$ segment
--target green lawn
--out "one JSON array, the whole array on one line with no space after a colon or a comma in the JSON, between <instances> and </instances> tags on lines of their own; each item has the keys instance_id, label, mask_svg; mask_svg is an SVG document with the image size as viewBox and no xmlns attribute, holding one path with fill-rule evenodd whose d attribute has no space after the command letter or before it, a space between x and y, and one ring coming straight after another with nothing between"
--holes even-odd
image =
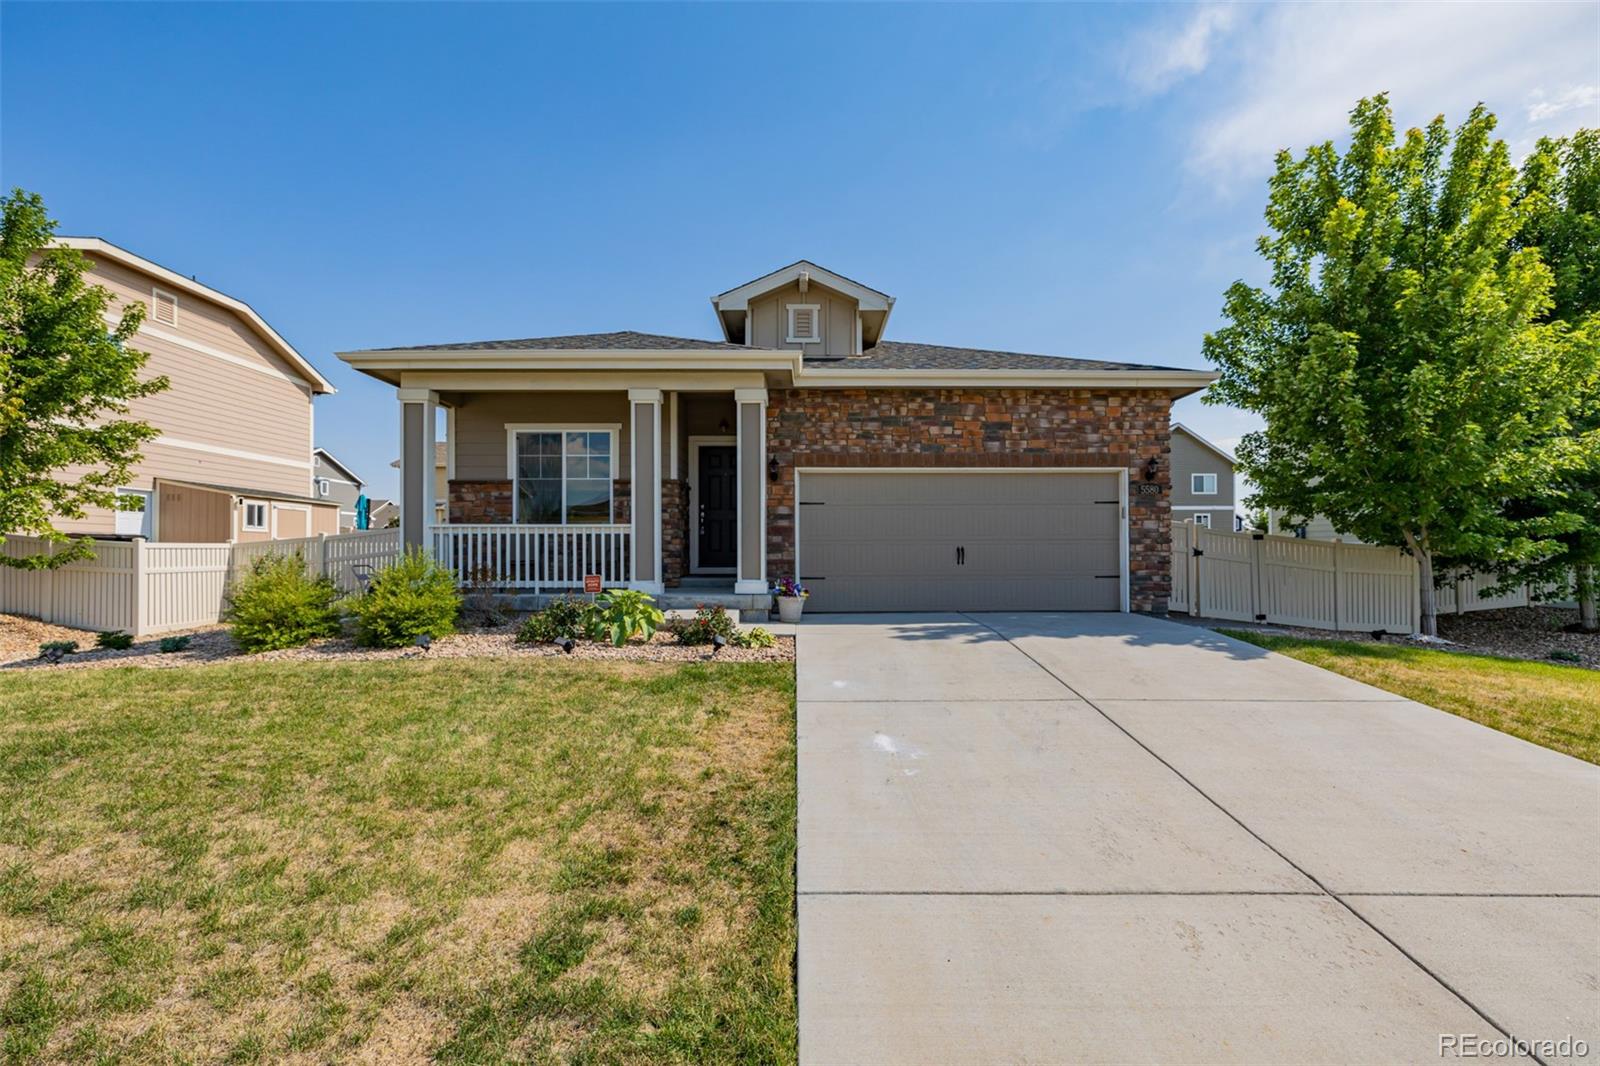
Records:
<instances>
[{"instance_id":1,"label":"green lawn","mask_svg":"<svg viewBox=\"0 0 1600 1066\"><path fill-rule=\"evenodd\" d=\"M232 665L189 669L28 672L0 676L0 1061L734 1062L792 1063L796 1029L793 980L795 807L792 664L668 665L477 660L471 661Z\"/></svg>"},{"instance_id":2,"label":"green lawn","mask_svg":"<svg viewBox=\"0 0 1600 1066\"><path fill-rule=\"evenodd\" d=\"M1600 764L1600 672L1585 668L1467 654L1400 645L1306 639L1235 630L1222 630L1224 634L1313 664L1570 755Z\"/></svg>"}]
</instances>

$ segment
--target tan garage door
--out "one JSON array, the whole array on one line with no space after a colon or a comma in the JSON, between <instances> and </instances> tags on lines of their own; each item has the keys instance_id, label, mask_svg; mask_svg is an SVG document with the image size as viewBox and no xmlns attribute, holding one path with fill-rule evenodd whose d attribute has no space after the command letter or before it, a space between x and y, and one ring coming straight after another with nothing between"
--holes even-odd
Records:
<instances>
[{"instance_id":1,"label":"tan garage door","mask_svg":"<svg viewBox=\"0 0 1600 1066\"><path fill-rule=\"evenodd\" d=\"M799 476L798 557L801 579L813 589L807 611L1121 610L1122 514L1119 473L904 472L844 473L802 471Z\"/></svg>"}]
</instances>

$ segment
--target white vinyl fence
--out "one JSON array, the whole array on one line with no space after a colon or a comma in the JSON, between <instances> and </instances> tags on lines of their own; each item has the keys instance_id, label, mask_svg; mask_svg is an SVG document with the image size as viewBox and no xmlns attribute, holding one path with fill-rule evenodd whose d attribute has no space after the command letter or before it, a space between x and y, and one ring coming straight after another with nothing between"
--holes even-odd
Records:
<instances>
[{"instance_id":1,"label":"white vinyl fence","mask_svg":"<svg viewBox=\"0 0 1600 1066\"><path fill-rule=\"evenodd\" d=\"M1420 598L1417 563L1397 549L1260 534L1225 532L1187 523L1173 525L1173 589L1169 608L1198 616L1336 630L1414 633L1419 630Z\"/></svg>"},{"instance_id":2,"label":"white vinyl fence","mask_svg":"<svg viewBox=\"0 0 1600 1066\"><path fill-rule=\"evenodd\" d=\"M399 530L390 529L297 539L240 544L163 542L95 540L95 559L70 563L54 570L20 570L0 565L0 612L30 615L52 623L97 631L120 630L139 636L212 624L220 620L229 584L247 569L253 560L267 554L300 555L311 573L328 576L348 592L360 588L358 567L376 568L399 554ZM5 535L3 553L14 558L54 550L50 542L34 537Z\"/></svg>"}]
</instances>

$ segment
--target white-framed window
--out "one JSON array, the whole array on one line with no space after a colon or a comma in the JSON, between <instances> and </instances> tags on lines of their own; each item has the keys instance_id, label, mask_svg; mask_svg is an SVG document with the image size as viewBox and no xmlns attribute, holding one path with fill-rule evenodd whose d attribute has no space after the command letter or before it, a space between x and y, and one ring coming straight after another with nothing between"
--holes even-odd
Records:
<instances>
[{"instance_id":1,"label":"white-framed window","mask_svg":"<svg viewBox=\"0 0 1600 1066\"><path fill-rule=\"evenodd\" d=\"M820 304L790 304L787 309L787 332L786 343L819 343L822 339L820 333Z\"/></svg>"},{"instance_id":2,"label":"white-framed window","mask_svg":"<svg viewBox=\"0 0 1600 1066\"><path fill-rule=\"evenodd\" d=\"M1200 512L1195 514L1193 518L1194 523L1198 526L1209 528L1212 526L1211 517L1209 513Z\"/></svg>"},{"instance_id":3,"label":"white-framed window","mask_svg":"<svg viewBox=\"0 0 1600 1066\"><path fill-rule=\"evenodd\" d=\"M259 532L268 530L268 511L267 504L262 501L253 501L245 500L244 505L244 512L243 529L247 531Z\"/></svg>"},{"instance_id":4,"label":"white-framed window","mask_svg":"<svg viewBox=\"0 0 1600 1066\"><path fill-rule=\"evenodd\" d=\"M317 494L321 497L327 497L330 493L330 482L328 478L320 477L316 481Z\"/></svg>"},{"instance_id":5,"label":"white-framed window","mask_svg":"<svg viewBox=\"0 0 1600 1066\"><path fill-rule=\"evenodd\" d=\"M508 458L514 498L514 522L532 524L610 524L613 520L613 479L615 475L615 447L618 434L615 427L579 426L508 426Z\"/></svg>"},{"instance_id":6,"label":"white-framed window","mask_svg":"<svg viewBox=\"0 0 1600 1066\"><path fill-rule=\"evenodd\" d=\"M176 326L177 300L175 295L153 287L151 302L151 318L154 323Z\"/></svg>"},{"instance_id":7,"label":"white-framed window","mask_svg":"<svg viewBox=\"0 0 1600 1066\"><path fill-rule=\"evenodd\" d=\"M151 491L125 488L118 488L116 492L118 507L115 516L115 533L124 536L143 536L147 538L151 537Z\"/></svg>"},{"instance_id":8,"label":"white-framed window","mask_svg":"<svg viewBox=\"0 0 1600 1066\"><path fill-rule=\"evenodd\" d=\"M1197 473L1191 475L1191 492L1195 495L1213 495L1217 493L1217 475L1213 473Z\"/></svg>"}]
</instances>

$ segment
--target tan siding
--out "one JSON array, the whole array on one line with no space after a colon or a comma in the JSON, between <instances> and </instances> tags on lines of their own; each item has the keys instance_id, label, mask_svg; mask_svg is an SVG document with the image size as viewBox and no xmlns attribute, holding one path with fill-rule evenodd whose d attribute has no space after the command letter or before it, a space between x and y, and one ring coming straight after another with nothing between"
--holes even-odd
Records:
<instances>
[{"instance_id":1,"label":"tan siding","mask_svg":"<svg viewBox=\"0 0 1600 1066\"><path fill-rule=\"evenodd\" d=\"M854 349L857 306L855 301L812 282L804 296L799 292L798 283L779 288L750 302L754 344L759 347L799 347L808 355L851 355ZM790 304L819 304L823 342L819 344L791 345L786 342L788 320L787 309Z\"/></svg>"},{"instance_id":2,"label":"tan siding","mask_svg":"<svg viewBox=\"0 0 1600 1066\"><path fill-rule=\"evenodd\" d=\"M464 480L494 480L507 478L507 443L505 426L510 423L620 425L617 447L618 477L627 479L629 467L628 400L625 392L587 393L494 393L467 394L456 410L456 478Z\"/></svg>"}]
</instances>

